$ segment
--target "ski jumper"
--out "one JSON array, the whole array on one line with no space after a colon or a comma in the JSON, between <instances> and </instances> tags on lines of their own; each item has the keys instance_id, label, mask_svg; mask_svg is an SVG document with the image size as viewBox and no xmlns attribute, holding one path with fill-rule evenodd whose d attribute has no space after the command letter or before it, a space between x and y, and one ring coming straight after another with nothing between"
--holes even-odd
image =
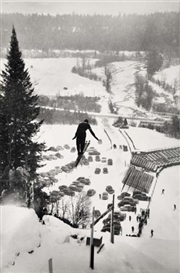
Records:
<instances>
[{"instance_id":1,"label":"ski jumper","mask_svg":"<svg viewBox=\"0 0 180 273\"><path fill-rule=\"evenodd\" d=\"M78 155L82 154L84 149L86 137L86 130L89 130L93 136L94 138L98 140L98 139L95 134L91 128L91 127L88 122L83 122L79 124L75 135L73 139L77 138L76 139L76 143Z\"/></svg>"}]
</instances>

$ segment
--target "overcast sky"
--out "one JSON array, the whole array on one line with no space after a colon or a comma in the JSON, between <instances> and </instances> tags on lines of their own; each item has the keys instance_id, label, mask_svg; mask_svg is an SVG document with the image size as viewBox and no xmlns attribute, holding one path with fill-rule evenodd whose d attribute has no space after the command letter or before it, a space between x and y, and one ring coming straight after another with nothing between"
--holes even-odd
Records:
<instances>
[{"instance_id":1,"label":"overcast sky","mask_svg":"<svg viewBox=\"0 0 180 273\"><path fill-rule=\"evenodd\" d=\"M81 1L45 1L41 0L35 1L31 0L25 1L27 0L10 0L12 1L5 0L1 0L1 13L12 13L16 12L28 14L30 13L49 14L55 15L58 14L69 14L73 13L82 14L108 14L117 15L120 13L133 13L144 14L157 12L180 11L180 1L168 1L170 0L162 1L155 1L157 0L149 1L143 1L145 0L137 1L94 1L85 1L87 0Z\"/></svg>"}]
</instances>

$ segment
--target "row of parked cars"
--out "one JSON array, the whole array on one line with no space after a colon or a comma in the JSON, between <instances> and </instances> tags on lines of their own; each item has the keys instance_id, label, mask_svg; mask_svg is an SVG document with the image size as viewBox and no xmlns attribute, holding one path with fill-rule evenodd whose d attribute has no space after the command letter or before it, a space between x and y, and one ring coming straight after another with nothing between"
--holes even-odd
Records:
<instances>
[{"instance_id":1,"label":"row of parked cars","mask_svg":"<svg viewBox=\"0 0 180 273\"><path fill-rule=\"evenodd\" d=\"M85 185L90 185L91 183L90 179L88 178L82 177L78 177L76 180L71 183L69 187L65 185L63 185L59 186L60 193L61 192L62 192L66 195L73 196L75 195L75 192L81 192L83 189Z\"/></svg>"},{"instance_id":2,"label":"row of parked cars","mask_svg":"<svg viewBox=\"0 0 180 273\"><path fill-rule=\"evenodd\" d=\"M114 231L114 235L119 235L121 232L122 231L121 222L125 220L126 218L126 214L119 211L115 211L113 215L113 221ZM108 231L109 232L110 232L111 226L111 218L112 216L110 212L108 216L105 220L104 218L103 223L104 225L101 231L104 232Z\"/></svg>"},{"instance_id":3,"label":"row of parked cars","mask_svg":"<svg viewBox=\"0 0 180 273\"><path fill-rule=\"evenodd\" d=\"M101 168L96 168L94 173L96 174L100 174L101 172ZM104 173L102 174L107 174L108 172L108 168L106 167L104 167L102 171Z\"/></svg>"},{"instance_id":4,"label":"row of parked cars","mask_svg":"<svg viewBox=\"0 0 180 273\"><path fill-rule=\"evenodd\" d=\"M118 207L119 207L121 211L129 211L136 212L136 205L137 205L139 201L134 199L134 198L129 195L131 194L127 192L123 192L116 198L121 201L118 203Z\"/></svg>"}]
</instances>

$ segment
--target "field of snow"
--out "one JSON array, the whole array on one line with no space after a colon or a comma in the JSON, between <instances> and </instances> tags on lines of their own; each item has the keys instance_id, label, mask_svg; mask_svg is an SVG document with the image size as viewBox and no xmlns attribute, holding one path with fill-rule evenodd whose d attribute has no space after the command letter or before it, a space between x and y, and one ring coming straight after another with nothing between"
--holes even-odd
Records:
<instances>
[{"instance_id":1,"label":"field of snow","mask_svg":"<svg viewBox=\"0 0 180 273\"><path fill-rule=\"evenodd\" d=\"M177 66L172 66L168 68L164 69L161 71L160 72L156 72L155 76L153 77L157 80L158 79L161 81L163 81L169 84L170 85L174 86L175 82L177 85L177 87L180 83L180 65L175 65Z\"/></svg>"},{"instance_id":2,"label":"field of snow","mask_svg":"<svg viewBox=\"0 0 180 273\"><path fill-rule=\"evenodd\" d=\"M98 81L94 81L71 72L73 66L77 66L77 58L50 58L40 59L36 58L34 59L24 59L26 68L28 68L35 91L37 94L41 94L49 96L62 95L70 95L81 94L85 96L99 96L101 99L100 104L101 102L102 107L101 111L107 110L107 107L103 107L108 103L109 99L118 106L118 114L123 115L127 113L133 114L133 110L140 110L135 103L135 87L134 89L135 74L139 72L144 75L146 73L142 63L133 61L115 62L110 65L113 77L111 95L106 92L102 82ZM155 74L155 78L164 79L168 83L174 85L175 80L179 82L179 66L173 66ZM157 98L156 100L161 103L166 101L164 97L168 98L170 102L174 102L173 96L157 85L150 82L150 84L158 95L162 94L163 96ZM96 68L91 71L104 78L104 68ZM4 69L4 64L6 60L2 58L1 61L1 66L0 70ZM89 59L90 63L94 63L96 59ZM143 112L149 114L145 110ZM65 91L64 87L67 88Z\"/></svg>"},{"instance_id":3,"label":"field of snow","mask_svg":"<svg viewBox=\"0 0 180 273\"><path fill-rule=\"evenodd\" d=\"M40 59L36 59L25 59L24 61L27 68L31 77L31 80L34 86L36 93L40 95L54 96L57 95L68 95L83 94L86 96L99 96L101 97L107 95L101 82L96 81L92 81L88 78L82 77L77 74L71 72L72 67L77 65L77 58L50 58ZM6 59L2 59L1 64L3 70L3 65ZM65 86L68 90L63 90Z\"/></svg>"},{"instance_id":4,"label":"field of snow","mask_svg":"<svg viewBox=\"0 0 180 273\"><path fill-rule=\"evenodd\" d=\"M115 62L110 65L110 70L113 76L111 91L113 93L110 95L112 102L116 103L119 109L121 106L128 107L132 107L136 109L137 107L134 102L135 96L135 92L134 94L135 89L134 87L135 73L137 73L141 68L142 64L132 61L128 61L124 62ZM96 68L92 70L95 73L103 78L104 78L104 68Z\"/></svg>"},{"instance_id":5,"label":"field of snow","mask_svg":"<svg viewBox=\"0 0 180 273\"><path fill-rule=\"evenodd\" d=\"M179 246L180 240L179 225L180 221L179 204L179 180L180 168L177 166L164 170L153 185L154 189L154 193L150 206L150 215L147 226L143 227L143 232L140 238L127 237L126 234L131 233L131 226L133 225L136 233L138 228L138 224L136 220L136 215L140 213L140 209L147 206L147 202L139 202L137 209L137 214L130 212L126 212L127 216L124 222L122 222L123 235L115 236L115 244L110 244L110 233L101 233L102 220L95 227L95 238L99 238L103 235L103 242L106 245L98 255L95 247L95 265L94 272L101 273L114 273L118 272L129 273L150 273L154 272L161 273L178 273L180 268L179 257ZM1 220L1 235L2 241L1 245L2 257L1 273L48 273L48 260L52 258L53 264L53 273L57 273L61 272L66 273L78 272L87 273L91 271L89 267L90 251L89 246L86 246L86 239L80 240L80 239L90 235L90 229L73 229L52 216L44 216L45 225L42 225L38 220L33 210L20 207L10 206L1 206L0 212ZM113 200L110 194L108 200L99 199L99 194L105 191L106 185L112 185L115 190L115 208L117 211L117 197L121 192L123 176L128 167L131 156L129 152L124 152L118 145L127 145L126 141L117 129L112 126L108 119L98 119L98 126L91 126L97 136L103 140L101 145L88 133L87 139L91 140L91 146L95 147L101 154L100 157L112 158L113 162L113 166L107 166L107 163L91 161L89 166L80 165L70 173L61 173L55 177L59 180L53 187L49 187L48 191L52 191L62 184L68 185L78 177L83 176L90 179L91 185L83 187L86 192L89 188L95 189L96 193L91 199L91 206L103 212L107 209L107 204ZM71 147L75 147L75 143L72 139L76 130L76 126L43 125L38 137L39 141L46 141L47 147L67 144ZM148 149L152 148L177 146L173 138L168 140L161 134L150 130L139 128L130 128L128 131L138 148ZM64 158L56 160L48 161L46 166L39 170L44 172L56 167L75 160L76 155L65 149L61 151ZM97 166L102 170L104 166L108 167L109 173L104 175L101 171L99 175L93 173ZM150 239L150 230L154 229L154 236ZM117 145L117 149L111 149L112 143ZM77 234L78 239L73 239L71 235ZM173 210L173 204L177 204L177 210ZM161 194L162 188L165 189L165 194ZM108 140L107 133L113 143ZM152 141L151 145L148 144L151 139ZM131 221L128 220L131 215Z\"/></svg>"},{"instance_id":6,"label":"field of snow","mask_svg":"<svg viewBox=\"0 0 180 273\"><path fill-rule=\"evenodd\" d=\"M176 147L180 145L180 140L178 139L171 138L159 133L155 130L151 130L146 128L130 127L127 131L128 134L132 139L136 148L137 149L145 151L150 150L162 148L167 148Z\"/></svg>"}]
</instances>

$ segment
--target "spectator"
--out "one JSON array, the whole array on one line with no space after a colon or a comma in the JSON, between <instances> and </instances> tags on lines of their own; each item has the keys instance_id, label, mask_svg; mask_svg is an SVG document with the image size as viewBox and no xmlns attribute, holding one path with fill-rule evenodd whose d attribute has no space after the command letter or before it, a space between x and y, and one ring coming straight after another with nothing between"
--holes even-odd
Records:
<instances>
[{"instance_id":1,"label":"spectator","mask_svg":"<svg viewBox=\"0 0 180 273\"><path fill-rule=\"evenodd\" d=\"M132 230L132 234L134 231L134 226L132 226L131 228Z\"/></svg>"},{"instance_id":2,"label":"spectator","mask_svg":"<svg viewBox=\"0 0 180 273\"><path fill-rule=\"evenodd\" d=\"M117 148L116 144L113 144L113 148L116 149Z\"/></svg>"},{"instance_id":3,"label":"spectator","mask_svg":"<svg viewBox=\"0 0 180 273\"><path fill-rule=\"evenodd\" d=\"M174 210L176 210L176 204L174 204Z\"/></svg>"},{"instance_id":4,"label":"spectator","mask_svg":"<svg viewBox=\"0 0 180 273\"><path fill-rule=\"evenodd\" d=\"M152 229L151 229L151 236L152 238L154 234L154 230Z\"/></svg>"},{"instance_id":5,"label":"spectator","mask_svg":"<svg viewBox=\"0 0 180 273\"><path fill-rule=\"evenodd\" d=\"M163 188L161 194L164 194L164 190L165 191Z\"/></svg>"},{"instance_id":6,"label":"spectator","mask_svg":"<svg viewBox=\"0 0 180 273\"><path fill-rule=\"evenodd\" d=\"M148 207L147 212L147 216L149 219L150 215L150 209Z\"/></svg>"}]
</instances>

